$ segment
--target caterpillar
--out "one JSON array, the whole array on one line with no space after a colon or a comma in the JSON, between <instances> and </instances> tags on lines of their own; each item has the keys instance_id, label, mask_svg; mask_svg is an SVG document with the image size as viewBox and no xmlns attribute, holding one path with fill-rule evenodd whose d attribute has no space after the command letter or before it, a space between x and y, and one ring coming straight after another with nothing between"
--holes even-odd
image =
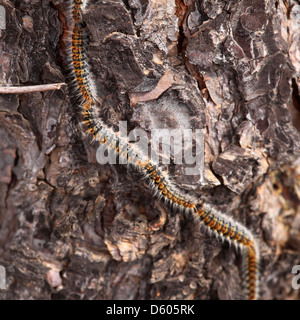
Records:
<instances>
[{"instance_id":1,"label":"caterpillar","mask_svg":"<svg viewBox=\"0 0 300 320\"><path fill-rule=\"evenodd\" d=\"M93 137L93 139L99 142L117 155L126 159L129 164L144 174L147 179L148 183L153 189L159 198L163 200L173 209L180 209L181 212L191 212L198 221L204 230L227 242L240 248L243 256L244 264L244 279L247 297L251 300L259 299L259 249L256 240L250 231L244 226L238 222L202 203L183 194L172 184L167 175L163 172L146 156L139 150L125 139L120 137L101 120L100 112L101 100L98 96L91 75L86 54L86 39L84 29L84 24L82 10L87 6L87 1L73 0L70 6L70 47L67 51L67 55L70 56L70 73L73 81L70 84L71 88L75 89L75 95L79 100L79 104L82 110L83 121L88 131Z\"/></svg>"}]
</instances>

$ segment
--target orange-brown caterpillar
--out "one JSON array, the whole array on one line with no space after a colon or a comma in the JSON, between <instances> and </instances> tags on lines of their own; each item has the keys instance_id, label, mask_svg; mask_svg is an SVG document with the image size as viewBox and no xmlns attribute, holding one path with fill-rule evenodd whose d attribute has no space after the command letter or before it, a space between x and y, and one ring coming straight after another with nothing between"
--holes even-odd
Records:
<instances>
[{"instance_id":1,"label":"orange-brown caterpillar","mask_svg":"<svg viewBox=\"0 0 300 320\"><path fill-rule=\"evenodd\" d=\"M236 221L227 217L223 213L215 212L205 204L203 207L199 208L196 213L201 222L205 225L208 230L213 232L225 240L238 246L242 249L244 262L244 284L249 300L255 300L259 298L259 250L256 242L250 231L245 227Z\"/></svg>"},{"instance_id":2,"label":"orange-brown caterpillar","mask_svg":"<svg viewBox=\"0 0 300 320\"><path fill-rule=\"evenodd\" d=\"M149 183L158 195L168 203L172 207L178 208L186 212L191 212L198 220L205 230L210 232L230 244L234 244L241 248L244 259L245 269L245 281L248 298L253 300L258 298L259 284L259 251L258 246L251 232L245 227L236 221L219 212L212 209L206 204L200 204L193 199L190 199L177 190L162 171L138 150L137 150L125 139L120 137L102 122L99 112L100 103L92 82L85 52L85 40L83 23L82 18L82 10L87 1L73 0L71 12L72 20L70 60L72 77L76 87L76 94L79 96L84 122L94 139L105 145L119 156L127 159L129 164L131 164L146 176Z\"/></svg>"},{"instance_id":3,"label":"orange-brown caterpillar","mask_svg":"<svg viewBox=\"0 0 300 320\"><path fill-rule=\"evenodd\" d=\"M173 188L172 188L164 175L157 166L149 161L142 165L146 175L151 181L151 186L158 191L159 195L167 201L176 207L177 206L182 208L187 209L195 210L196 208L195 204L182 195Z\"/></svg>"}]
</instances>

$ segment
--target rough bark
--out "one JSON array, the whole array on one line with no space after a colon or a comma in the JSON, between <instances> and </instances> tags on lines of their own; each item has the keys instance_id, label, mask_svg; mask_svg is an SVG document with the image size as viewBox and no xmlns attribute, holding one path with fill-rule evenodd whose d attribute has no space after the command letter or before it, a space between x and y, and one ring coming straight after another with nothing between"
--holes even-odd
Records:
<instances>
[{"instance_id":1,"label":"rough bark","mask_svg":"<svg viewBox=\"0 0 300 320\"><path fill-rule=\"evenodd\" d=\"M99 94L105 101L101 114L106 123L116 128L121 120L128 122L128 129L141 128L149 132L155 128L181 128L205 129L205 168L203 177L184 175L184 166L171 164L165 168L178 186L188 193L198 197L247 226L257 237L261 251L261 279L262 299L299 299L300 291L292 288L292 267L300 263L300 165L299 161L300 99L299 23L300 5L298 1L230 0L93 0L84 15L89 35L88 56ZM99 165L96 160L97 147L81 126L79 112L66 86L59 90L21 94L0 95L0 262L7 270L7 290L0 290L0 299L243 299L239 253L206 234L188 217L172 212L155 198L147 185L133 169L118 165ZM33 85L66 82L64 35L66 24L66 5L62 0L4 1L0 3L6 10L6 29L0 31L1 85Z\"/></svg>"}]
</instances>

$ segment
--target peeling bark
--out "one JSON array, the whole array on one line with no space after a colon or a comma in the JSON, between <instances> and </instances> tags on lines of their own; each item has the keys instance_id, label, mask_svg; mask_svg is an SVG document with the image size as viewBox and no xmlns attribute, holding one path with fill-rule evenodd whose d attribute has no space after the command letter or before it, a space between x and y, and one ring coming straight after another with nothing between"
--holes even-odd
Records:
<instances>
[{"instance_id":1,"label":"peeling bark","mask_svg":"<svg viewBox=\"0 0 300 320\"><path fill-rule=\"evenodd\" d=\"M103 120L117 130L120 120L128 122L128 130L140 128L150 133L154 129L203 129L205 142L205 168L203 178L184 175L184 165L172 163L165 168L178 187L219 209L248 227L256 236L260 245L262 262L261 299L299 299L300 293L291 287L292 267L300 263L300 168L299 155L300 91L299 30L300 4L296 1L226 0L113 0L99 1L93 0L84 16L89 38L88 57L99 95L104 99ZM97 147L83 131L78 110L66 87L59 90L18 94L0 94L0 264L7 269L7 290L0 290L0 299L242 299L240 257L236 251L203 233L197 224L187 217L173 213L156 199L140 175L132 169L118 165L99 165L96 160ZM0 31L0 85L24 86L68 82L65 64L64 30L66 26L66 6L63 0L16 1L4 0L0 2L6 11L6 28Z\"/></svg>"}]
</instances>

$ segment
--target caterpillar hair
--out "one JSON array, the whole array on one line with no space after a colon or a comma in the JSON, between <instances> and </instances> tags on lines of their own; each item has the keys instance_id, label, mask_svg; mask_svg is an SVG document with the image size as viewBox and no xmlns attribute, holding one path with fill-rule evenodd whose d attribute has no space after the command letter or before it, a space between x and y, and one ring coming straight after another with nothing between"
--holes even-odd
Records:
<instances>
[{"instance_id":1,"label":"caterpillar hair","mask_svg":"<svg viewBox=\"0 0 300 320\"><path fill-rule=\"evenodd\" d=\"M98 141L118 156L126 159L128 163L145 175L149 184L159 198L164 200L170 207L180 209L181 212L191 212L198 220L203 229L221 239L240 248L243 256L244 264L244 273L246 292L249 299L253 300L259 298L259 251L257 243L251 232L243 225L207 205L190 198L178 190L171 182L166 173L160 170L156 164L152 163L150 159L134 146L128 142L126 138L121 138L101 120L99 109L101 104L92 79L88 63L85 49L87 44L84 28L84 23L82 15L82 10L87 6L87 1L73 0L70 9L71 22L70 37L70 47L67 53L69 55L70 69L72 77L72 84L75 88L75 94L79 99L84 123L89 133L92 134L94 140Z\"/></svg>"},{"instance_id":2,"label":"caterpillar hair","mask_svg":"<svg viewBox=\"0 0 300 320\"><path fill-rule=\"evenodd\" d=\"M69 82L68 80L69 87L73 97L78 100L80 107L87 109L99 99L96 90L89 68L88 60L86 54L86 47L88 43L88 38L85 31L85 24L82 18L82 10L87 6L87 1L77 0L68 1L69 6L67 19L69 31L67 31L66 52L66 59Z\"/></svg>"}]
</instances>

